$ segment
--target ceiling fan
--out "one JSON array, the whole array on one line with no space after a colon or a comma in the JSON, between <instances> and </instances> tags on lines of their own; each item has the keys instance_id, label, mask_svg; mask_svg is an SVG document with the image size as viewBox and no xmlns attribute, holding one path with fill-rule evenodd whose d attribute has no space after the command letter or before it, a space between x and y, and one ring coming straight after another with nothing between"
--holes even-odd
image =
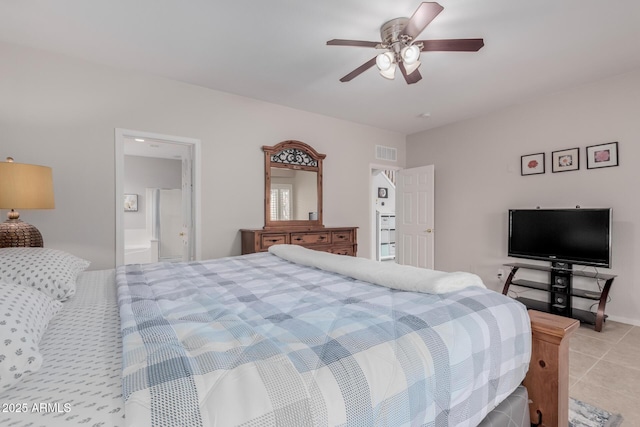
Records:
<instances>
[{"instance_id":1,"label":"ceiling fan","mask_svg":"<svg viewBox=\"0 0 640 427\"><path fill-rule=\"evenodd\" d=\"M345 46L368 47L386 50L340 79L341 82L348 82L376 64L383 78L394 79L396 68L399 68L407 83L412 84L417 82L423 78L418 70L420 63L420 52L435 51L477 51L484 46L483 38L467 39L421 40L414 40L426 27L444 8L436 2L423 2L410 18L395 18L383 24L380 30L381 42L335 39L327 41L327 45L336 46Z\"/></svg>"}]
</instances>

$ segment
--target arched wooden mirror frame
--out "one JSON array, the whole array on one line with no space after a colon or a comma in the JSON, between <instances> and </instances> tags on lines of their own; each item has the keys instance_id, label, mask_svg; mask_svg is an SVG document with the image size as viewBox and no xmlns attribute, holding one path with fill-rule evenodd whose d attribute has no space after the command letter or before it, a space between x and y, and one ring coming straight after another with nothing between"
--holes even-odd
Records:
<instances>
[{"instance_id":1,"label":"arched wooden mirror frame","mask_svg":"<svg viewBox=\"0 0 640 427\"><path fill-rule=\"evenodd\" d=\"M294 228L307 229L323 227L323 206L322 202L323 198L322 185L323 174L322 163L326 155L319 153L310 146L300 141L294 140L289 140L278 143L276 146L262 146L265 156L265 194L264 203L265 209L264 213L265 223L264 229ZM272 181L271 170L272 167L317 172L317 220L271 220L271 183Z\"/></svg>"}]
</instances>

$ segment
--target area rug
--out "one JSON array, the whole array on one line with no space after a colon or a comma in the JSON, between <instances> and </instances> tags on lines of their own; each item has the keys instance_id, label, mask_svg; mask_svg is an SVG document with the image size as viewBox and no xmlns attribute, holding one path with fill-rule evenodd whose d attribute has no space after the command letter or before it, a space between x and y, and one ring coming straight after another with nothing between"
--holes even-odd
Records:
<instances>
[{"instance_id":1,"label":"area rug","mask_svg":"<svg viewBox=\"0 0 640 427\"><path fill-rule=\"evenodd\" d=\"M621 425L622 421L622 416L619 414L613 414L607 411L603 410L581 401L571 398L570 397L569 412L569 427L617 427Z\"/></svg>"}]
</instances>

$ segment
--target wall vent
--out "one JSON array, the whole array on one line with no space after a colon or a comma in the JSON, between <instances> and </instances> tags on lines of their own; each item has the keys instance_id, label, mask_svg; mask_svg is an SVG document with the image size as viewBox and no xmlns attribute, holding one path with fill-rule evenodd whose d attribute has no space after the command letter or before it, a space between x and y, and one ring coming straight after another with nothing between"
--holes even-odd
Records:
<instances>
[{"instance_id":1,"label":"wall vent","mask_svg":"<svg viewBox=\"0 0 640 427\"><path fill-rule=\"evenodd\" d=\"M377 145L375 146L376 151L375 158L380 160L397 161L397 149L392 147L388 147Z\"/></svg>"}]
</instances>

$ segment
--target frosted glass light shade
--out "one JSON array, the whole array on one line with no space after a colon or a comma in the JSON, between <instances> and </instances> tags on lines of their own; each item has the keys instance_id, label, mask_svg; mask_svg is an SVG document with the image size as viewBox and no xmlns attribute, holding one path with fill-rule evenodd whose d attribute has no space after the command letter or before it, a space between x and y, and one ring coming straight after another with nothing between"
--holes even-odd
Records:
<instances>
[{"instance_id":1,"label":"frosted glass light shade","mask_svg":"<svg viewBox=\"0 0 640 427\"><path fill-rule=\"evenodd\" d=\"M380 74L384 77L388 79L392 80L395 78L396 64L394 63L393 62L387 70L380 70Z\"/></svg>"},{"instance_id":2,"label":"frosted glass light shade","mask_svg":"<svg viewBox=\"0 0 640 427\"><path fill-rule=\"evenodd\" d=\"M395 69L394 58L393 53L389 52L379 54L376 58L376 65L381 72L389 70L393 65Z\"/></svg>"},{"instance_id":3,"label":"frosted glass light shade","mask_svg":"<svg viewBox=\"0 0 640 427\"><path fill-rule=\"evenodd\" d=\"M417 61L411 64L404 63L406 73L407 73L408 76L418 69L421 64L421 62L419 61Z\"/></svg>"},{"instance_id":4,"label":"frosted glass light shade","mask_svg":"<svg viewBox=\"0 0 640 427\"><path fill-rule=\"evenodd\" d=\"M414 45L404 47L401 51L401 56L403 61L405 65L410 65L418 61L420 54L420 49Z\"/></svg>"}]
</instances>

